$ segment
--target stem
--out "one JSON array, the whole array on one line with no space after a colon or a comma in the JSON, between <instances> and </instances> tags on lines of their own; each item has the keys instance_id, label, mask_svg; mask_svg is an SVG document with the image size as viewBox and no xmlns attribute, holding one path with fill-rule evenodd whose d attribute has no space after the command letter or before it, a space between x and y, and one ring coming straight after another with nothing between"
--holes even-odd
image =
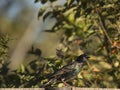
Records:
<instances>
[{"instance_id":1,"label":"stem","mask_svg":"<svg viewBox=\"0 0 120 90\"><path fill-rule=\"evenodd\" d=\"M112 41L109 36L107 32L106 33L106 28L104 20L103 21L102 17L100 13L98 13L100 24L103 31L110 44L112 45Z\"/></svg>"}]
</instances>

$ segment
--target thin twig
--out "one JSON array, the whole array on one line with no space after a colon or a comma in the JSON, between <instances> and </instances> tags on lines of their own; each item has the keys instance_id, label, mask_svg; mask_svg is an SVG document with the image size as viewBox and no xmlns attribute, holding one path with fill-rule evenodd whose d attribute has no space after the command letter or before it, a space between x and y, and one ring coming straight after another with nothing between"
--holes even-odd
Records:
<instances>
[{"instance_id":1,"label":"thin twig","mask_svg":"<svg viewBox=\"0 0 120 90\"><path fill-rule=\"evenodd\" d=\"M112 41L109 36L107 32L106 33L106 28L104 20L102 18L101 14L98 12L99 19L101 27L104 33L108 40L111 45L112 45Z\"/></svg>"}]
</instances>

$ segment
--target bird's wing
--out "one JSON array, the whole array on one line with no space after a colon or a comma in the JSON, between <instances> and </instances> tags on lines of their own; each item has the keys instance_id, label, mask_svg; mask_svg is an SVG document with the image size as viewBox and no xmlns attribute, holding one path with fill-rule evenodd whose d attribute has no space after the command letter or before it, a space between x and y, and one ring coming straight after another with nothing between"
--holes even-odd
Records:
<instances>
[{"instance_id":1,"label":"bird's wing","mask_svg":"<svg viewBox=\"0 0 120 90\"><path fill-rule=\"evenodd\" d=\"M75 62L73 62L71 63L67 65L66 65L56 72L51 75L52 79L54 77L56 77L56 78L66 73L72 72L73 71L75 66Z\"/></svg>"}]
</instances>

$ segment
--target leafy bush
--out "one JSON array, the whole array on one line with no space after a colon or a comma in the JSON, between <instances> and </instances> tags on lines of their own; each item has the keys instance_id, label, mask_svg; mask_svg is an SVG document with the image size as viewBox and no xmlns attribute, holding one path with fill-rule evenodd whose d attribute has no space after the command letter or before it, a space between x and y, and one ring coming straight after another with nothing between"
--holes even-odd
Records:
<instances>
[{"instance_id":1,"label":"leafy bush","mask_svg":"<svg viewBox=\"0 0 120 90\"><path fill-rule=\"evenodd\" d=\"M0 32L0 87L2 87L3 83L3 79L4 81L3 76L7 74L8 70L7 65L8 65L5 60L9 59L8 58L8 46L7 45L9 40L8 36L3 34Z\"/></svg>"}]
</instances>

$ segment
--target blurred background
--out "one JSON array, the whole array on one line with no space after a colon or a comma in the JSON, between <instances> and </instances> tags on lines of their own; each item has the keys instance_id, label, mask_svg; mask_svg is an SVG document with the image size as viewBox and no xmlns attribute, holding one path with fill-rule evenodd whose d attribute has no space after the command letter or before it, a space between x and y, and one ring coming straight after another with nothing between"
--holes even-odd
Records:
<instances>
[{"instance_id":1,"label":"blurred background","mask_svg":"<svg viewBox=\"0 0 120 90\"><path fill-rule=\"evenodd\" d=\"M0 13L1 25L0 27L2 32L5 33L7 32L8 33L14 37L12 38L17 38L21 36L23 32L27 28L35 14L37 15L37 13L39 9L37 6L40 6L39 2L38 4L34 4L34 1L30 0L32 1L27 0L23 1L15 0L1 0L0 7ZM18 34L15 33L17 32Z\"/></svg>"},{"instance_id":2,"label":"blurred background","mask_svg":"<svg viewBox=\"0 0 120 90\"><path fill-rule=\"evenodd\" d=\"M10 60L13 62L15 62L9 67L16 66L14 67L18 66L19 63L22 63L29 49L33 46L42 50L42 55L44 56L48 56L53 55L56 53L56 49L58 45L59 41L60 33L59 34L51 33L45 33L42 31L44 27L44 31L46 29L50 29L54 24L55 23L55 19L47 19L43 24L42 20L38 19L38 17L37 17L39 9L41 5L41 3L34 3L34 0L21 0L23 1L17 0L1 0L0 7L0 32L4 34L6 34L10 37L10 41L8 45L9 45L9 52ZM19 58L19 60L15 60Z\"/></svg>"}]
</instances>

